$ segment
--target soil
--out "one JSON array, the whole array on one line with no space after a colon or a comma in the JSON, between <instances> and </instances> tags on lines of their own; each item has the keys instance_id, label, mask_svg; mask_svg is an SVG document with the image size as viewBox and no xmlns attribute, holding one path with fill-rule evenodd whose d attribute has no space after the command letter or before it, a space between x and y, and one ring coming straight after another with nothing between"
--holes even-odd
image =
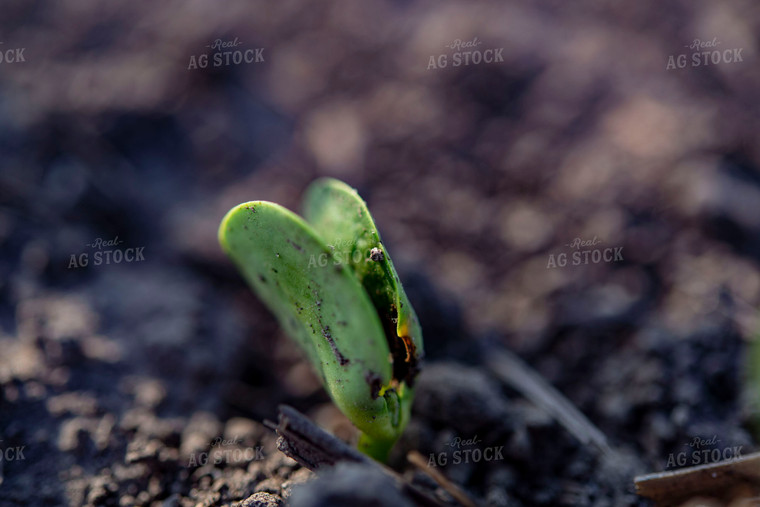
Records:
<instances>
[{"instance_id":1,"label":"soil","mask_svg":"<svg viewBox=\"0 0 760 507\"><path fill-rule=\"evenodd\" d=\"M286 403L347 442L355 431L331 403L308 364L217 246L216 229L224 212L243 201L265 198L296 210L307 183L324 174L346 180L366 199L423 327L426 358L417 382L413 418L388 464L444 504L456 505L451 495L403 458L414 449L482 506L651 505L633 492L634 475L681 467L671 461L699 437L709 449L757 450L749 392L743 387L749 349L760 328L760 165L756 50L760 16L739 0L704 7L690 1L606 3L518 2L439 3L430 1L334 0L311 4L234 1L220 8L211 2L107 5L83 13L74 2L10 2L0 23L5 48L25 46L25 65L3 67L0 86L0 505L244 506L415 505L412 499L371 466L347 463L314 474L277 450L275 433L264 425ZM575 405L605 435L611 454L581 441L488 367L489 358L502 349L514 352ZM705 33L720 38L724 48L743 47L746 62L666 70L666 59ZM238 38L249 48L264 48L264 63L188 70L188 61L213 41ZM429 56L449 51L444 44L476 37L488 47L503 48L504 63L428 69ZM573 262L573 252L610 249L610 261Z\"/></svg>"}]
</instances>

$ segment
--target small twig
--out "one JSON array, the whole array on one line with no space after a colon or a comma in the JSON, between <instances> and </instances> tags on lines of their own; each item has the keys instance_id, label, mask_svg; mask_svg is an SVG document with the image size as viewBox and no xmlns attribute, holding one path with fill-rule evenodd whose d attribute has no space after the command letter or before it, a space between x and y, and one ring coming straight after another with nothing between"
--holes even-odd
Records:
<instances>
[{"instance_id":1,"label":"small twig","mask_svg":"<svg viewBox=\"0 0 760 507\"><path fill-rule=\"evenodd\" d=\"M708 494L722 496L730 492L733 488L743 486L748 487L748 495L760 495L760 452L724 462L690 467L668 472L663 472L638 476L634 480L638 495L653 499L659 506L680 505L691 497Z\"/></svg>"},{"instance_id":2,"label":"small twig","mask_svg":"<svg viewBox=\"0 0 760 507\"><path fill-rule=\"evenodd\" d=\"M602 454L610 456L614 453L607 442L605 435L578 410L569 400L531 368L511 352L504 350L498 351L489 351L488 365L490 370L500 379L517 390L560 423L573 435L584 444L594 444Z\"/></svg>"},{"instance_id":3,"label":"small twig","mask_svg":"<svg viewBox=\"0 0 760 507\"><path fill-rule=\"evenodd\" d=\"M393 470L371 459L319 427L302 414L293 408L285 405L279 405L279 424L276 425L270 421L264 421L265 425L276 431L278 435L277 446L279 450L313 472L327 466L332 466L341 461L361 463L376 467L393 479L395 483L419 505L427 507L444 507L443 504L406 480L399 474Z\"/></svg>"},{"instance_id":4,"label":"small twig","mask_svg":"<svg viewBox=\"0 0 760 507\"><path fill-rule=\"evenodd\" d=\"M464 491L455 484L450 481L440 472L428 466L424 457L418 451L410 451L407 455L407 460L424 473L428 475L462 505L466 507L476 507L476 505Z\"/></svg>"},{"instance_id":5,"label":"small twig","mask_svg":"<svg viewBox=\"0 0 760 507\"><path fill-rule=\"evenodd\" d=\"M340 461L349 461L368 464L371 460L352 447L327 432L313 423L309 419L293 408L282 404L279 408L279 424L274 428L279 437L277 441L277 446L279 450L296 461L303 466L314 471L326 465L331 467Z\"/></svg>"}]
</instances>

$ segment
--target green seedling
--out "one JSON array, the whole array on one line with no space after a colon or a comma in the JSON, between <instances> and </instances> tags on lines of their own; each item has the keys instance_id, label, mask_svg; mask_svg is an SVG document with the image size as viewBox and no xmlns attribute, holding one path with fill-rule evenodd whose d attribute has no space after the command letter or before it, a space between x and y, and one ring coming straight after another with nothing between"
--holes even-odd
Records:
<instances>
[{"instance_id":1,"label":"green seedling","mask_svg":"<svg viewBox=\"0 0 760 507\"><path fill-rule=\"evenodd\" d=\"M421 329L378 231L365 203L354 189L335 179L320 179L310 186L304 200L304 214L308 222L280 205L265 201L253 201L241 204L230 210L219 225L219 241L254 291L275 315L287 334L300 344L334 402L360 431L359 449L378 460L385 461L391 448L409 421L413 396L413 385L423 353Z\"/></svg>"},{"instance_id":2,"label":"green seedling","mask_svg":"<svg viewBox=\"0 0 760 507\"><path fill-rule=\"evenodd\" d=\"M751 422L756 438L760 440L760 332L757 332L754 338L750 343L746 369L746 389L751 411Z\"/></svg>"}]
</instances>

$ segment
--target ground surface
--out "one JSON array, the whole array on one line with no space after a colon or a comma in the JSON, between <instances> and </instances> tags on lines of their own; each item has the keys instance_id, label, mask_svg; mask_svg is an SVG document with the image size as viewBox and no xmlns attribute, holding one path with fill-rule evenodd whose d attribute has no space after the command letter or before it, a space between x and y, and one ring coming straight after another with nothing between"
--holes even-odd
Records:
<instances>
[{"instance_id":1,"label":"ground surface","mask_svg":"<svg viewBox=\"0 0 760 507\"><path fill-rule=\"evenodd\" d=\"M759 12L752 2L629 2L620 7L597 2L486 3L349 1L257 5L240 0L219 8L211 2L109 5L81 12L76 2L10 2L2 21L3 47L25 46L25 65L3 67L0 88L0 449L18 449L0 462L0 505L209 505L337 505L341 494L350 506L367 494L383 506L409 503L371 471L350 465L318 478L275 450L274 435L260 423L276 417L278 404L289 403L341 437L352 439L351 427L331 405L304 361L217 247L216 227L229 207L254 198L277 201L296 211L305 185L322 174L345 179L366 199L422 322L427 353L410 426L390 464L445 501L451 499L403 461L404 450L416 449L484 505L646 505L631 492L634 474L668 469L670 455L689 451L694 438L713 439L710 448L756 450L741 381L749 344L760 327L760 161L757 47ZM517 353L597 425L618 454L607 461L498 379L485 365L493 350L505 347ZM264 47L264 63L190 70L188 62L214 40L239 37L247 48ZM667 71L668 55L692 52L683 45L715 37L727 48L742 48L744 61ZM503 48L504 63L429 69L429 56L452 52L444 45L477 37L486 47ZM595 248L621 249L622 261L556 266L560 255ZM95 263L96 252L142 248L134 262ZM477 450L494 457L489 461L455 463L454 451ZM598 245L573 249L576 237ZM119 245L92 247L97 238Z\"/></svg>"}]
</instances>

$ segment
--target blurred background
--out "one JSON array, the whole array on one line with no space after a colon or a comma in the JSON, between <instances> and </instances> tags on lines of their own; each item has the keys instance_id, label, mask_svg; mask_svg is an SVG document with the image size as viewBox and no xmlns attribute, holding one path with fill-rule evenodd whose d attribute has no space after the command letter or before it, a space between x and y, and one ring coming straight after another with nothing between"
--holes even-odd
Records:
<instances>
[{"instance_id":1,"label":"blurred background","mask_svg":"<svg viewBox=\"0 0 760 507\"><path fill-rule=\"evenodd\" d=\"M340 435L341 421L304 360L219 249L215 231L226 210L241 202L262 198L298 211L303 189L318 176L334 176L354 186L367 202L422 321L431 371L450 379L436 364L484 373L474 349L506 346L570 398L614 443L633 454L637 472L658 471L692 438L718 436L719 446L753 448L748 397L741 383L750 344L760 329L760 68L757 64L760 5L753 1L527 2L395 0L118 2L5 0L0 25L0 296L0 448L26 446L24 460L0 462L0 502L10 505L196 505L223 505L246 497L264 480L287 477L294 464L237 467L244 475L231 487L230 465L216 475L185 466L188 457L218 436L245 433L252 443L270 438L258 421L275 418L278 403L291 403ZM450 474L486 504L495 505L641 503L621 481L581 500L567 494L594 482L594 466L563 463L563 446L545 440L563 430L525 416L527 427L544 424L504 462ZM409 441L424 454L435 450L447 421L434 421L423 380ZM618 253L600 261L573 262L573 253L608 249ZM515 427L497 427L492 441L513 438ZM261 492L288 499L281 482ZM493 55L477 63L466 50ZM501 423L479 429L481 438Z\"/></svg>"}]
</instances>

